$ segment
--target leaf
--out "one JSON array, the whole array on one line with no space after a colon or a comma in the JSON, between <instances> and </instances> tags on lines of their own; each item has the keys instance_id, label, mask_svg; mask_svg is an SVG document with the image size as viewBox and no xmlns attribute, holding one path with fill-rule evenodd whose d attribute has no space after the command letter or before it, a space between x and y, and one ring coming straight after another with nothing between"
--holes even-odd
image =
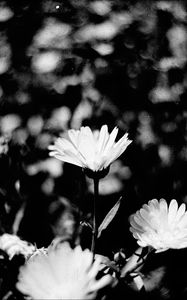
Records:
<instances>
[{"instance_id":1,"label":"leaf","mask_svg":"<svg viewBox=\"0 0 187 300\"><path fill-rule=\"evenodd\" d=\"M122 197L121 196L117 202L108 213L100 225L98 229L97 239L98 238L100 237L103 230L106 229L111 222L115 216L120 206L121 201Z\"/></svg>"}]
</instances>

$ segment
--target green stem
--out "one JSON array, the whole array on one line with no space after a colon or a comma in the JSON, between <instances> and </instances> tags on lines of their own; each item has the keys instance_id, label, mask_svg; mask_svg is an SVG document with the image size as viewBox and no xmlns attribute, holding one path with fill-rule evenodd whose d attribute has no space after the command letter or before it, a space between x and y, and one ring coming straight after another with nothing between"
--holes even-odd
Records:
<instances>
[{"instance_id":1,"label":"green stem","mask_svg":"<svg viewBox=\"0 0 187 300\"><path fill-rule=\"evenodd\" d=\"M93 179L94 181L94 195L93 212L93 222L92 239L91 250L94 256L95 252L95 248L97 233L96 215L96 206L97 200L99 193L99 179L95 178Z\"/></svg>"}]
</instances>

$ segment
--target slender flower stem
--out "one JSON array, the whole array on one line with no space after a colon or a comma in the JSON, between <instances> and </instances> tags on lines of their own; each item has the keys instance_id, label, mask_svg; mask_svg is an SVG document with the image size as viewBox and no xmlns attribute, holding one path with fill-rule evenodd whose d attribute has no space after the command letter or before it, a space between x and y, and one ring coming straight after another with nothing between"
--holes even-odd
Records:
<instances>
[{"instance_id":1,"label":"slender flower stem","mask_svg":"<svg viewBox=\"0 0 187 300\"><path fill-rule=\"evenodd\" d=\"M94 180L94 195L93 212L93 222L92 239L91 250L94 256L95 252L95 247L97 234L97 230L96 215L96 206L99 193L99 179L97 178L92 179Z\"/></svg>"}]
</instances>

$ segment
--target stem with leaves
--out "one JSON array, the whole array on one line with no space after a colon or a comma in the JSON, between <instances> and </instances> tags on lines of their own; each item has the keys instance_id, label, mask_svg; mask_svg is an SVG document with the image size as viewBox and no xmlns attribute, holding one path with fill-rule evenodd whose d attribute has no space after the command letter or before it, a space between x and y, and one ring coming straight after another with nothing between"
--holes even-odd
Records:
<instances>
[{"instance_id":1,"label":"stem with leaves","mask_svg":"<svg viewBox=\"0 0 187 300\"><path fill-rule=\"evenodd\" d=\"M95 247L97 234L97 230L96 213L96 206L99 193L99 179L97 178L92 179L94 180L94 196L93 213L93 222L92 239L91 250L94 256L95 252Z\"/></svg>"}]
</instances>

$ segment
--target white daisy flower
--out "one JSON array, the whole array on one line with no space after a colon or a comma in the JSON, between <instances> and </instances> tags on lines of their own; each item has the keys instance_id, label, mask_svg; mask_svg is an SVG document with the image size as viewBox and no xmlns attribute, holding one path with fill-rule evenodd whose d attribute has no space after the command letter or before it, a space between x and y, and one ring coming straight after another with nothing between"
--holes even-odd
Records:
<instances>
[{"instance_id":1,"label":"white daisy flower","mask_svg":"<svg viewBox=\"0 0 187 300\"><path fill-rule=\"evenodd\" d=\"M96 277L101 267L101 260L96 257L93 263L93 254L87 249L83 251L79 245L73 249L70 247L69 243L65 242L56 247L51 247L47 254L41 253L41 255L37 255L30 259L25 265L20 268L20 274L19 272L17 287L19 291L33 299L77 299L95 299L98 291L104 287L109 285L113 282L113 278L109 275L105 275L96 281Z\"/></svg>"},{"instance_id":2,"label":"white daisy flower","mask_svg":"<svg viewBox=\"0 0 187 300\"><path fill-rule=\"evenodd\" d=\"M133 234L134 238L136 238L138 244L142 247L150 246L154 248L158 252L164 251L170 248L173 249L179 249L187 247L187 217L186 206L184 203L179 206L175 199L171 200L170 204L168 205L165 199L160 199L159 202L156 198L148 202L148 205L146 204L138 211L130 217L130 223L131 225L130 230Z\"/></svg>"},{"instance_id":3,"label":"white daisy flower","mask_svg":"<svg viewBox=\"0 0 187 300\"><path fill-rule=\"evenodd\" d=\"M73 130L75 129L68 130L68 139L61 137L57 139L54 145L49 146L49 150L51 150L50 155L55 157L61 160L95 172L101 171L109 167L111 163L117 159L126 149L127 147L132 141L128 139L128 134L126 134L116 142L115 141L118 133L118 129L116 126L110 134L109 134L107 125L103 125L100 131L96 131L92 132L88 126L79 128L81 130Z\"/></svg>"}]
</instances>

